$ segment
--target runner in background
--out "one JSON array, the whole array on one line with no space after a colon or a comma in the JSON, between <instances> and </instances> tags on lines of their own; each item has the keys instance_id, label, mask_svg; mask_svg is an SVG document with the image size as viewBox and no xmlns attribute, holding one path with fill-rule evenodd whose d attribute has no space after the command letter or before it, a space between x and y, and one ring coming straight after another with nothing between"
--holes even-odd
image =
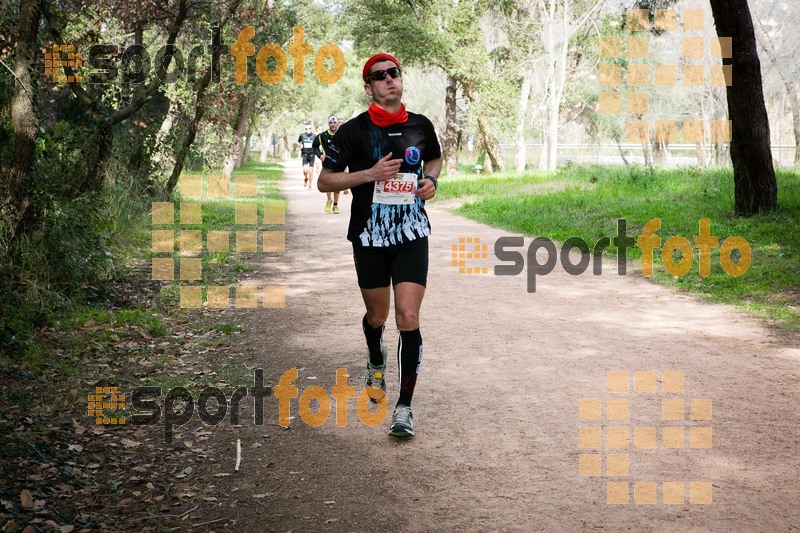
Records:
<instances>
[{"instance_id":1,"label":"runner in background","mask_svg":"<svg viewBox=\"0 0 800 533\"><path fill-rule=\"evenodd\" d=\"M345 123L345 119L343 117L339 117L338 120L338 126L340 127ZM348 195L349 193L349 189L345 189L343 192L344 195Z\"/></svg>"},{"instance_id":2,"label":"runner in background","mask_svg":"<svg viewBox=\"0 0 800 533\"><path fill-rule=\"evenodd\" d=\"M313 175L315 179L317 179L321 170L321 161L317 156L314 160L313 171ZM321 125L316 128L314 143L316 144L318 139L319 135L325 131L324 127ZM315 155L317 151L312 145Z\"/></svg>"},{"instance_id":3,"label":"runner in background","mask_svg":"<svg viewBox=\"0 0 800 533\"><path fill-rule=\"evenodd\" d=\"M319 159L320 164L325 160L329 147L333 140L334 135L338 128L338 121L336 116L330 116L328 120L328 130L320 133L316 136L313 145L314 153ZM339 209L338 204L340 192L333 192L327 191L327 199L324 211L329 212L333 211L334 214L339 214Z\"/></svg>"},{"instance_id":4,"label":"runner in background","mask_svg":"<svg viewBox=\"0 0 800 533\"><path fill-rule=\"evenodd\" d=\"M304 177L304 187L308 186L310 190L313 182L313 173L314 157L313 144L315 137L312 131L312 125L308 122L305 126L305 132L300 134L296 143L300 151Z\"/></svg>"}]
</instances>

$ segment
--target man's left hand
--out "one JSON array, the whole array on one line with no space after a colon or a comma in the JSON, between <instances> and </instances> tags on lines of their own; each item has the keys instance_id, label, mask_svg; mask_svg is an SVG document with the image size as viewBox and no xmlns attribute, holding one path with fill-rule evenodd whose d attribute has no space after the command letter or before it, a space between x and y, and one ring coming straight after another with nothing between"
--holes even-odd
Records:
<instances>
[{"instance_id":1,"label":"man's left hand","mask_svg":"<svg viewBox=\"0 0 800 533\"><path fill-rule=\"evenodd\" d=\"M423 178L419 180L419 186L415 192L415 194L425 201L432 199L435 195L436 189L433 182L431 180Z\"/></svg>"}]
</instances>

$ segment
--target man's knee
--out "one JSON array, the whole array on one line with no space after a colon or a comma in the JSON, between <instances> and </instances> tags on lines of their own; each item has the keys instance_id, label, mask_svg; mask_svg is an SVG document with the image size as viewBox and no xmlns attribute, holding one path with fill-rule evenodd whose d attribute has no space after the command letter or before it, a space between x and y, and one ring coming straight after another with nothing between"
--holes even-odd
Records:
<instances>
[{"instance_id":1,"label":"man's knee","mask_svg":"<svg viewBox=\"0 0 800 533\"><path fill-rule=\"evenodd\" d=\"M378 301L365 301L366 309L367 319L371 327L379 327L385 323L388 317L389 311L389 307L388 302Z\"/></svg>"},{"instance_id":2,"label":"man's knee","mask_svg":"<svg viewBox=\"0 0 800 533\"><path fill-rule=\"evenodd\" d=\"M396 321L398 330L411 330L419 328L419 315L415 308L408 308L404 309L396 309Z\"/></svg>"},{"instance_id":3,"label":"man's knee","mask_svg":"<svg viewBox=\"0 0 800 533\"><path fill-rule=\"evenodd\" d=\"M371 327L375 328L379 327L385 323L388 317L388 307L384 307L379 305L374 305L367 308L367 320Z\"/></svg>"}]
</instances>

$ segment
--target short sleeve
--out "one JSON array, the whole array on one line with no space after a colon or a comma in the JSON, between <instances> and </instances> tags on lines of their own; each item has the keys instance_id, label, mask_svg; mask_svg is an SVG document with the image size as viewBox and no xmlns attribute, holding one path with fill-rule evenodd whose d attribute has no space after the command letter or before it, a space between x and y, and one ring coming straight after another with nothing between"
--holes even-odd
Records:
<instances>
[{"instance_id":1,"label":"short sleeve","mask_svg":"<svg viewBox=\"0 0 800 533\"><path fill-rule=\"evenodd\" d=\"M331 170L335 172L342 172L348 167L352 143L351 140L353 128L349 127L345 124L338 130L330 141L325 159L322 163L323 167Z\"/></svg>"},{"instance_id":2,"label":"short sleeve","mask_svg":"<svg viewBox=\"0 0 800 533\"><path fill-rule=\"evenodd\" d=\"M427 117L424 117L424 125L426 140L426 148L422 156L423 161L431 161L439 158L442 154L440 145L433 125Z\"/></svg>"}]
</instances>

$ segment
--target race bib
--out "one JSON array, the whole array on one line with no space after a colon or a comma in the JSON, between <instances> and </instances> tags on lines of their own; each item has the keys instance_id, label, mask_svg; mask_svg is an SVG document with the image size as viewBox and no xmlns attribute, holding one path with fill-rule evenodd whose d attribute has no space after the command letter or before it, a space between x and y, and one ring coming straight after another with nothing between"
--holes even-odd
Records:
<instances>
[{"instance_id":1,"label":"race bib","mask_svg":"<svg viewBox=\"0 0 800 533\"><path fill-rule=\"evenodd\" d=\"M416 174L410 173L400 173L396 179L375 182L373 198L373 203L398 205L407 204L413 204L415 196L414 193L417 187L417 178Z\"/></svg>"},{"instance_id":2,"label":"race bib","mask_svg":"<svg viewBox=\"0 0 800 533\"><path fill-rule=\"evenodd\" d=\"M311 149L313 146L313 141L304 141L303 144L303 148L307 149Z\"/></svg>"}]
</instances>

